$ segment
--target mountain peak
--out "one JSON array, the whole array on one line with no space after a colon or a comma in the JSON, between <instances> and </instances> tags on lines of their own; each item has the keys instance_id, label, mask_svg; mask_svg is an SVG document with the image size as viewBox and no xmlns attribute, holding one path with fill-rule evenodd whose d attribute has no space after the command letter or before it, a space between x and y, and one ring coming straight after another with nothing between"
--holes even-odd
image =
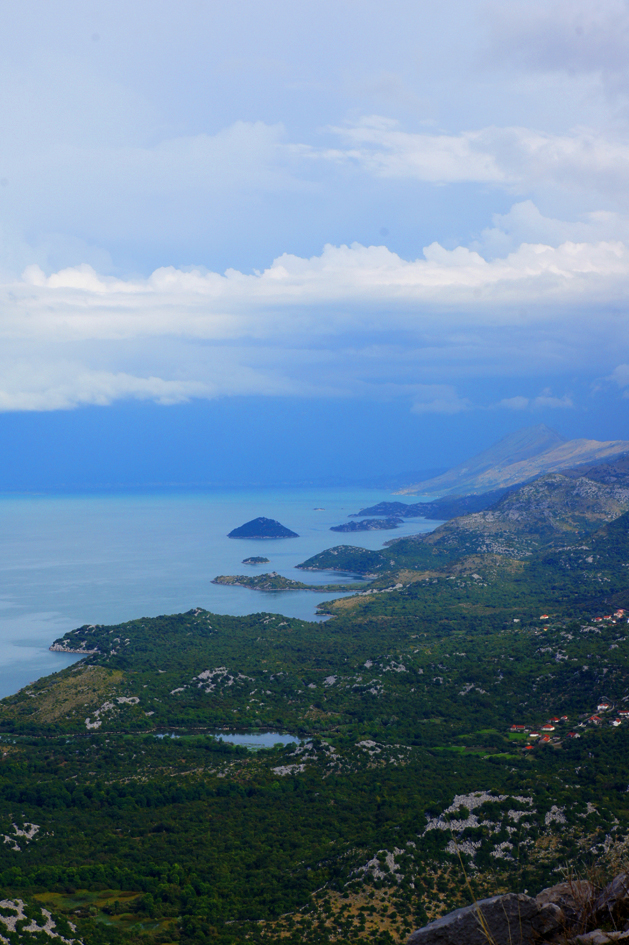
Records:
<instances>
[{"instance_id":1,"label":"mountain peak","mask_svg":"<svg viewBox=\"0 0 629 945\"><path fill-rule=\"evenodd\" d=\"M474 479L481 474L491 469L496 469L532 458L560 446L566 442L565 438L542 423L509 434L492 446L465 462L459 464L440 476L404 488L399 494L418 491L427 492L448 492Z\"/></svg>"},{"instance_id":2,"label":"mountain peak","mask_svg":"<svg viewBox=\"0 0 629 945\"><path fill-rule=\"evenodd\" d=\"M544 424L539 424L509 434L493 446L437 477L405 487L397 494L468 494L481 493L522 483L543 473L554 472L582 463L595 462L629 451L629 441L567 440Z\"/></svg>"}]
</instances>

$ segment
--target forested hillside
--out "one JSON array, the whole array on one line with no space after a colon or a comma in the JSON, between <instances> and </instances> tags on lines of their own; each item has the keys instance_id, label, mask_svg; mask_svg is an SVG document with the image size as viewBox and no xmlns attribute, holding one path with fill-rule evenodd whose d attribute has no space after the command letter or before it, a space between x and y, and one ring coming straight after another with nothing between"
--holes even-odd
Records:
<instances>
[{"instance_id":1,"label":"forested hillside","mask_svg":"<svg viewBox=\"0 0 629 945\"><path fill-rule=\"evenodd\" d=\"M340 545L303 565L375 574L358 593L324 604L332 619L310 623L264 612L264 590L260 590L260 614L229 618L201 610L110 626L86 625L59 639L54 647L83 654L76 665L38 681L1 702L0 877L7 894L71 920L83 942L316 942L401 941L418 925L469 900L463 866L475 895L511 889L536 891L572 870L611 870L625 854L629 821L629 582L629 517L625 484L551 475L499 499L491 509L451 521L430 535L396 540L378 553ZM292 733L296 742L254 752L219 741L217 734L236 731Z\"/></svg>"}]
</instances>

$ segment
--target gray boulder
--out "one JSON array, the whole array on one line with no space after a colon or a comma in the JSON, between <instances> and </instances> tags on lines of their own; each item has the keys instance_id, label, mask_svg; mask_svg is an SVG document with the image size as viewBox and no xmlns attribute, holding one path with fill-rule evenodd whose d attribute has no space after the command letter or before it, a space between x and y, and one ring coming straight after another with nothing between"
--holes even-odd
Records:
<instances>
[{"instance_id":1,"label":"gray boulder","mask_svg":"<svg viewBox=\"0 0 629 945\"><path fill-rule=\"evenodd\" d=\"M598 929L587 933L578 935L574 938L569 939L567 945L613 945L613 943L622 943L622 945L629 943L629 932L615 932L611 931L607 932Z\"/></svg>"},{"instance_id":2,"label":"gray boulder","mask_svg":"<svg viewBox=\"0 0 629 945\"><path fill-rule=\"evenodd\" d=\"M599 895L594 905L594 915L598 923L611 922L615 924L629 913L629 873L623 872L615 877Z\"/></svg>"},{"instance_id":3,"label":"gray boulder","mask_svg":"<svg viewBox=\"0 0 629 945\"><path fill-rule=\"evenodd\" d=\"M523 894L507 894L482 900L473 905L459 909L412 933L408 940L408 945L503 945L533 945L541 939L561 929L564 924L564 916L559 906L552 902L540 904L534 899Z\"/></svg>"},{"instance_id":4,"label":"gray boulder","mask_svg":"<svg viewBox=\"0 0 629 945\"><path fill-rule=\"evenodd\" d=\"M569 928L573 933L584 931L591 927L596 893L596 889L593 884L585 880L576 880L561 883L543 890L535 898L536 903L541 907L549 904L553 904L559 907L563 915L564 927Z\"/></svg>"}]
</instances>

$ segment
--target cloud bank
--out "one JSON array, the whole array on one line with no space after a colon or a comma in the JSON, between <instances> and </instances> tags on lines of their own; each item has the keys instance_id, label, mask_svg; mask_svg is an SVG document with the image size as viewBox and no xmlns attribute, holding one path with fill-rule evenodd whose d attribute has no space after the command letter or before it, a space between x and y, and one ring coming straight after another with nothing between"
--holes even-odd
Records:
<instances>
[{"instance_id":1,"label":"cloud bank","mask_svg":"<svg viewBox=\"0 0 629 945\"><path fill-rule=\"evenodd\" d=\"M629 295L629 249L620 239L589 243L568 241L556 246L527 242L503 257L488 259L466 246L448 250L436 243L426 247L421 258L407 261L384 246L326 246L320 255L309 258L283 254L262 272L247 274L232 269L222 273L161 267L147 278L123 279L98 274L90 265L67 268L47 276L37 265L28 267L21 278L0 285L0 410L57 409L87 403L107 404L122 398L150 399L166 404L192 398L242 394L324 396L407 396L415 412L457 413L472 406L445 377L559 374L592 366L609 375L619 347L629 342L626 299ZM508 407L570 407L570 398L545 392L534 398L515 397L503 403Z\"/></svg>"}]
</instances>

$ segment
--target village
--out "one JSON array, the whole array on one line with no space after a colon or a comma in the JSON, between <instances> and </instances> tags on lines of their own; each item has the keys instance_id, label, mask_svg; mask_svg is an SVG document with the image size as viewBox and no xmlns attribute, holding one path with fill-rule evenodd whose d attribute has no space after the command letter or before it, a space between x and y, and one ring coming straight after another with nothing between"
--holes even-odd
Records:
<instances>
[{"instance_id":1,"label":"village","mask_svg":"<svg viewBox=\"0 0 629 945\"><path fill-rule=\"evenodd\" d=\"M532 751L536 745L552 744L557 747L561 742L562 737L577 739L582 736L579 732L572 730L566 731L570 720L567 715L549 717L547 722L539 726L516 724L510 726L509 733L526 737L528 742L523 751ZM574 727L585 730L589 725L598 726L606 725L616 728L629 720L629 709L622 709L616 710L612 700L603 697L597 703L595 713L584 717ZM626 618L626 610L619 609L612 614L593 618L594 623L608 622L615 623ZM542 614L539 619L544 622L550 620L550 615Z\"/></svg>"}]
</instances>

